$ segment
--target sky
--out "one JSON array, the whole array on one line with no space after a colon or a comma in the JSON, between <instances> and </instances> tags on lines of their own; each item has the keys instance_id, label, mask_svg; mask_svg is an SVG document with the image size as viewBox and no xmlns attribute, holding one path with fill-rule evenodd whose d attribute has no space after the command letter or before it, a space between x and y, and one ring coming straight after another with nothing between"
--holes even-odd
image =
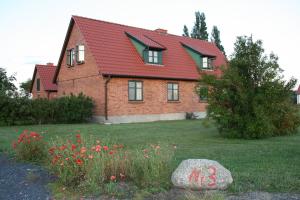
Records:
<instances>
[{"instance_id":1,"label":"sky","mask_svg":"<svg viewBox=\"0 0 300 200\"><path fill-rule=\"evenodd\" d=\"M6 69L9 74L16 74L17 84L32 77L35 64L45 64L49 62L57 64L70 19L72 15L76 15L139 27L153 30L159 28L167 29L170 34L181 35L185 23L191 31L195 18L195 11L205 12L209 35L213 25L219 28L221 35L221 40L227 54L231 56L236 36L252 35L255 40L259 39L263 41L263 45L267 54L274 52L279 58L280 67L284 70L283 74L286 80L294 76L300 81L300 64L296 61L300 56L300 0L294 0L214 0L153 0L149 1L139 0L44 0L0 0L0 43L2 47L0 51L1 58L0 67Z\"/></svg>"}]
</instances>

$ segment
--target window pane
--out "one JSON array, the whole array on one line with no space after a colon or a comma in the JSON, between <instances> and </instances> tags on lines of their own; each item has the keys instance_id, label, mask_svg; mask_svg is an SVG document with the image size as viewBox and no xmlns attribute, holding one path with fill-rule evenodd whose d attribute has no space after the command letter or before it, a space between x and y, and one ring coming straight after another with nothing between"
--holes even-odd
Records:
<instances>
[{"instance_id":1,"label":"window pane","mask_svg":"<svg viewBox=\"0 0 300 200\"><path fill-rule=\"evenodd\" d=\"M154 57L154 61L152 62L157 63L158 63L158 58L156 57Z\"/></svg>"},{"instance_id":2,"label":"window pane","mask_svg":"<svg viewBox=\"0 0 300 200\"><path fill-rule=\"evenodd\" d=\"M153 63L151 62L153 62L153 57L150 57L149 55L149 62Z\"/></svg>"},{"instance_id":3,"label":"window pane","mask_svg":"<svg viewBox=\"0 0 300 200\"><path fill-rule=\"evenodd\" d=\"M136 89L136 100L142 100L142 89Z\"/></svg>"},{"instance_id":4,"label":"window pane","mask_svg":"<svg viewBox=\"0 0 300 200\"><path fill-rule=\"evenodd\" d=\"M168 100L173 100L172 97L172 90L168 90L168 95L167 93L168 97Z\"/></svg>"},{"instance_id":5,"label":"window pane","mask_svg":"<svg viewBox=\"0 0 300 200\"><path fill-rule=\"evenodd\" d=\"M173 84L173 89L176 90L178 89L178 84Z\"/></svg>"},{"instance_id":6,"label":"window pane","mask_svg":"<svg viewBox=\"0 0 300 200\"><path fill-rule=\"evenodd\" d=\"M135 100L135 89L133 88L129 88L129 100Z\"/></svg>"},{"instance_id":7,"label":"window pane","mask_svg":"<svg viewBox=\"0 0 300 200\"><path fill-rule=\"evenodd\" d=\"M129 81L129 86L130 88L134 88L135 86L135 82L131 81Z\"/></svg>"},{"instance_id":8,"label":"window pane","mask_svg":"<svg viewBox=\"0 0 300 200\"><path fill-rule=\"evenodd\" d=\"M178 96L179 98L178 91L179 90L173 90L173 100L178 100L179 99Z\"/></svg>"},{"instance_id":9,"label":"window pane","mask_svg":"<svg viewBox=\"0 0 300 200\"><path fill-rule=\"evenodd\" d=\"M149 51L148 53L149 57L151 56L152 58L153 54L153 51Z\"/></svg>"},{"instance_id":10,"label":"window pane","mask_svg":"<svg viewBox=\"0 0 300 200\"><path fill-rule=\"evenodd\" d=\"M84 62L84 51L79 51L78 54L78 61L82 62L83 60Z\"/></svg>"},{"instance_id":11,"label":"window pane","mask_svg":"<svg viewBox=\"0 0 300 200\"><path fill-rule=\"evenodd\" d=\"M174 84L168 83L168 90L171 89L172 89L172 85Z\"/></svg>"},{"instance_id":12,"label":"window pane","mask_svg":"<svg viewBox=\"0 0 300 200\"><path fill-rule=\"evenodd\" d=\"M84 51L84 45L78 45L78 50L80 51Z\"/></svg>"},{"instance_id":13,"label":"window pane","mask_svg":"<svg viewBox=\"0 0 300 200\"><path fill-rule=\"evenodd\" d=\"M203 68L208 68L208 58L207 57L203 57Z\"/></svg>"},{"instance_id":14,"label":"window pane","mask_svg":"<svg viewBox=\"0 0 300 200\"><path fill-rule=\"evenodd\" d=\"M136 82L136 88L142 88L142 82Z\"/></svg>"},{"instance_id":15,"label":"window pane","mask_svg":"<svg viewBox=\"0 0 300 200\"><path fill-rule=\"evenodd\" d=\"M154 53L154 57L157 57L158 56L158 52L156 51L152 52Z\"/></svg>"}]
</instances>

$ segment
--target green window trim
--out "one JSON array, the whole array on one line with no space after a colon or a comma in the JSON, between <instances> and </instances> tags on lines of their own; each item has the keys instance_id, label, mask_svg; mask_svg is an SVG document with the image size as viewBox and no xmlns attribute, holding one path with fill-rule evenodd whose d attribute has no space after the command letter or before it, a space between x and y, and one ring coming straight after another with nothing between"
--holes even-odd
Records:
<instances>
[{"instance_id":1,"label":"green window trim","mask_svg":"<svg viewBox=\"0 0 300 200\"><path fill-rule=\"evenodd\" d=\"M202 101L207 102L208 98L208 87L204 86L201 86L199 89L199 100Z\"/></svg>"},{"instance_id":2,"label":"green window trim","mask_svg":"<svg viewBox=\"0 0 300 200\"><path fill-rule=\"evenodd\" d=\"M37 91L40 91L40 80L41 79L37 78L37 82L36 87Z\"/></svg>"},{"instance_id":3,"label":"green window trim","mask_svg":"<svg viewBox=\"0 0 300 200\"><path fill-rule=\"evenodd\" d=\"M143 53L143 58L145 63L153 64L162 65L162 51L151 49L145 49Z\"/></svg>"},{"instance_id":4,"label":"green window trim","mask_svg":"<svg viewBox=\"0 0 300 200\"><path fill-rule=\"evenodd\" d=\"M179 101L179 84L177 83L167 83L167 100L170 101Z\"/></svg>"},{"instance_id":5,"label":"green window trim","mask_svg":"<svg viewBox=\"0 0 300 200\"><path fill-rule=\"evenodd\" d=\"M212 70L214 69L213 62L214 57L213 59L213 57L205 56L191 48L185 45L183 45L183 46L188 53L192 58L196 64L198 68L198 69L203 70ZM203 67L204 61L205 61L204 58L207 58L207 62L206 62L208 67Z\"/></svg>"},{"instance_id":6,"label":"green window trim","mask_svg":"<svg viewBox=\"0 0 300 200\"><path fill-rule=\"evenodd\" d=\"M131 101L143 101L143 82L141 81L131 80L129 81L128 82L128 100Z\"/></svg>"}]
</instances>

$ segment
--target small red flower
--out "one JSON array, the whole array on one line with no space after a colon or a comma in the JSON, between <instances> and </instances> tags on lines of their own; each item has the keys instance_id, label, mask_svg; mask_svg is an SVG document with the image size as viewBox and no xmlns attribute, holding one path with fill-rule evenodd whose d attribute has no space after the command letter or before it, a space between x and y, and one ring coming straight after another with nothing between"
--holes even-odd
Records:
<instances>
[{"instance_id":1,"label":"small red flower","mask_svg":"<svg viewBox=\"0 0 300 200\"><path fill-rule=\"evenodd\" d=\"M71 147L72 151L76 149L78 147L74 144L72 144Z\"/></svg>"},{"instance_id":2,"label":"small red flower","mask_svg":"<svg viewBox=\"0 0 300 200\"><path fill-rule=\"evenodd\" d=\"M112 155L115 153L112 151L110 151L109 154Z\"/></svg>"},{"instance_id":3,"label":"small red flower","mask_svg":"<svg viewBox=\"0 0 300 200\"><path fill-rule=\"evenodd\" d=\"M78 158L76 161L76 162L78 165L82 165L83 163L83 161L82 160Z\"/></svg>"},{"instance_id":4,"label":"small red flower","mask_svg":"<svg viewBox=\"0 0 300 200\"><path fill-rule=\"evenodd\" d=\"M55 150L56 150L56 147L52 147L49 149L49 153L52 155L53 155Z\"/></svg>"},{"instance_id":5,"label":"small red flower","mask_svg":"<svg viewBox=\"0 0 300 200\"><path fill-rule=\"evenodd\" d=\"M90 158L88 159L93 159L95 157L92 155L87 156Z\"/></svg>"},{"instance_id":6,"label":"small red flower","mask_svg":"<svg viewBox=\"0 0 300 200\"><path fill-rule=\"evenodd\" d=\"M17 146L16 141L13 141L12 146L13 149L16 149Z\"/></svg>"},{"instance_id":7,"label":"small red flower","mask_svg":"<svg viewBox=\"0 0 300 200\"><path fill-rule=\"evenodd\" d=\"M80 152L82 154L84 154L87 150L87 148L85 147L81 147Z\"/></svg>"},{"instance_id":8,"label":"small red flower","mask_svg":"<svg viewBox=\"0 0 300 200\"><path fill-rule=\"evenodd\" d=\"M62 145L60 148L61 151L65 150L67 147L66 145Z\"/></svg>"},{"instance_id":9,"label":"small red flower","mask_svg":"<svg viewBox=\"0 0 300 200\"><path fill-rule=\"evenodd\" d=\"M101 150L101 146L99 145L98 144L95 148L96 153L97 152L100 152Z\"/></svg>"},{"instance_id":10,"label":"small red flower","mask_svg":"<svg viewBox=\"0 0 300 200\"><path fill-rule=\"evenodd\" d=\"M108 146L103 146L103 150L106 151L109 149Z\"/></svg>"},{"instance_id":11,"label":"small red flower","mask_svg":"<svg viewBox=\"0 0 300 200\"><path fill-rule=\"evenodd\" d=\"M81 137L81 135L80 134L76 134L76 138L80 139Z\"/></svg>"},{"instance_id":12,"label":"small red flower","mask_svg":"<svg viewBox=\"0 0 300 200\"><path fill-rule=\"evenodd\" d=\"M116 180L116 176L111 176L110 179L112 181Z\"/></svg>"}]
</instances>

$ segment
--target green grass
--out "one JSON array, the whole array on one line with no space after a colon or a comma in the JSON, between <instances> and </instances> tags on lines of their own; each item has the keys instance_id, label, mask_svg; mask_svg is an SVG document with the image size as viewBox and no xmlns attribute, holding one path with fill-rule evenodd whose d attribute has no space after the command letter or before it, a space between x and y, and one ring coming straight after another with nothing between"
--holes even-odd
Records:
<instances>
[{"instance_id":1,"label":"green grass","mask_svg":"<svg viewBox=\"0 0 300 200\"><path fill-rule=\"evenodd\" d=\"M263 191L274 192L300 192L300 131L295 135L257 140L225 139L221 137L214 126L204 127L200 120L192 120L188 121L176 121L111 125L87 124L65 125L48 125L0 127L0 151L9 151L12 140L16 139L18 134L25 129L40 132L47 132L43 134L47 140L54 136L60 136L64 137L68 134L76 134L78 130L82 134L95 135L100 138L106 137L110 137L131 148L138 148L143 145L154 143L164 143L177 145L177 149L175 154L176 160L173 165L174 169L182 160L190 158L204 158L218 161L232 172L234 182L229 189L230 192Z\"/></svg>"}]
</instances>

